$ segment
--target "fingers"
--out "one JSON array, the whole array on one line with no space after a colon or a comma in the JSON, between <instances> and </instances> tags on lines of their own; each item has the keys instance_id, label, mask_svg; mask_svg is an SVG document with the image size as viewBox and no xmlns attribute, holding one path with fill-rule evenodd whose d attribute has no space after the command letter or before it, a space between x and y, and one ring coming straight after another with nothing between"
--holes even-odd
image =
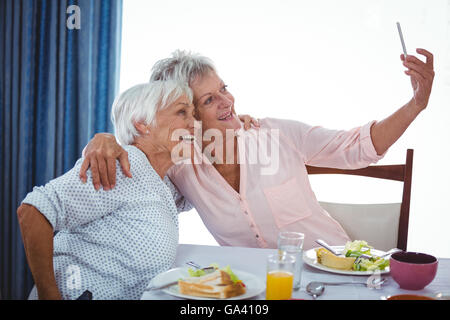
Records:
<instances>
[{"instance_id":1,"label":"fingers","mask_svg":"<svg viewBox=\"0 0 450 320\"><path fill-rule=\"evenodd\" d=\"M127 177L132 178L132 176L130 168L130 164L128 158L128 154L124 149L123 151L119 157L119 162L121 166L123 172Z\"/></svg>"},{"instance_id":2,"label":"fingers","mask_svg":"<svg viewBox=\"0 0 450 320\"><path fill-rule=\"evenodd\" d=\"M434 69L433 63L434 65L434 57L432 53L424 49L420 48L416 49L417 52L418 53L425 56L426 58L426 66L432 70Z\"/></svg>"},{"instance_id":3,"label":"fingers","mask_svg":"<svg viewBox=\"0 0 450 320\"><path fill-rule=\"evenodd\" d=\"M251 120L245 122L244 125L244 129L247 130L251 128L252 126L252 125L257 128L261 127L260 126L259 121L257 119L253 118L251 118Z\"/></svg>"},{"instance_id":4,"label":"fingers","mask_svg":"<svg viewBox=\"0 0 450 320\"><path fill-rule=\"evenodd\" d=\"M247 130L251 127L250 121L251 123L251 117L248 115L240 115L238 116L240 120L244 122L244 129Z\"/></svg>"},{"instance_id":5,"label":"fingers","mask_svg":"<svg viewBox=\"0 0 450 320\"><path fill-rule=\"evenodd\" d=\"M85 158L80 169L79 177L85 183L87 180L87 170L91 167L92 181L95 189L99 191L101 184L105 190L108 190L114 187L116 183L116 158L119 158L123 171L126 176L131 177L130 166L128 159L128 153L116 142L115 137L110 134L96 134L83 151L83 155Z\"/></svg>"},{"instance_id":6,"label":"fingers","mask_svg":"<svg viewBox=\"0 0 450 320\"><path fill-rule=\"evenodd\" d=\"M416 57L411 55L406 56L406 58L401 55L401 60L403 61L403 65L409 69L407 73L406 71L405 73L409 75L414 74L415 79L422 81L426 79L431 81L434 77L433 62L432 54L425 50L423 51L427 56L427 63L425 63ZM423 49L417 49L418 52L421 53ZM413 70L415 72L408 72Z\"/></svg>"},{"instance_id":7,"label":"fingers","mask_svg":"<svg viewBox=\"0 0 450 320\"><path fill-rule=\"evenodd\" d=\"M110 158L106 160L107 166L107 170L111 189L113 189L115 187L116 181L116 161L113 159Z\"/></svg>"},{"instance_id":8,"label":"fingers","mask_svg":"<svg viewBox=\"0 0 450 320\"><path fill-rule=\"evenodd\" d=\"M252 118L251 122L254 126L259 128L260 126L259 121L257 119L253 118Z\"/></svg>"},{"instance_id":9,"label":"fingers","mask_svg":"<svg viewBox=\"0 0 450 320\"><path fill-rule=\"evenodd\" d=\"M417 49L416 51L420 54L424 55L426 58L426 62L424 62L412 55L407 55L405 60L403 53L400 57L403 62L412 63L421 66L430 71L433 71L434 67L433 64L434 59L432 54L426 50L424 49Z\"/></svg>"},{"instance_id":10,"label":"fingers","mask_svg":"<svg viewBox=\"0 0 450 320\"><path fill-rule=\"evenodd\" d=\"M420 82L424 82L425 80L425 79L419 72L412 70L405 70L405 73L410 76L411 76L416 80Z\"/></svg>"},{"instance_id":11,"label":"fingers","mask_svg":"<svg viewBox=\"0 0 450 320\"><path fill-rule=\"evenodd\" d=\"M247 130L251 128L252 124L256 127L260 127L259 122L258 120L248 115L239 115L239 119L244 122L244 129Z\"/></svg>"},{"instance_id":12,"label":"fingers","mask_svg":"<svg viewBox=\"0 0 450 320\"><path fill-rule=\"evenodd\" d=\"M104 190L108 190L110 189L110 185L108 175L106 160L97 158L98 167L99 171L101 185L102 185Z\"/></svg>"},{"instance_id":13,"label":"fingers","mask_svg":"<svg viewBox=\"0 0 450 320\"><path fill-rule=\"evenodd\" d=\"M79 176L83 183L86 183L87 179L87 177L86 173L89 167L89 158L85 158L83 162L82 163L80 170Z\"/></svg>"},{"instance_id":14,"label":"fingers","mask_svg":"<svg viewBox=\"0 0 450 320\"><path fill-rule=\"evenodd\" d=\"M405 62L402 64L409 69L406 71L411 71L411 70L419 74L420 74L421 78L425 78L429 72L429 71L424 68L424 67L413 63Z\"/></svg>"},{"instance_id":15,"label":"fingers","mask_svg":"<svg viewBox=\"0 0 450 320\"><path fill-rule=\"evenodd\" d=\"M402 56L400 57L403 62L403 65L409 69L405 70L405 74L410 76L413 89L414 93L414 101L416 106L421 108L421 110L425 109L428 103L432 87L433 80L435 75L433 64L434 59L432 54L427 50L419 48L415 50L420 54L426 56L426 62L424 62L412 55Z\"/></svg>"},{"instance_id":16,"label":"fingers","mask_svg":"<svg viewBox=\"0 0 450 320\"><path fill-rule=\"evenodd\" d=\"M107 175L105 176L104 160L98 161L96 157L86 157L83 162L81 166L79 176L83 183L87 183L87 175L86 173L90 166L91 169L92 182L96 190L99 190L101 185L103 185L105 190L108 190L109 185L110 185L108 180Z\"/></svg>"},{"instance_id":17,"label":"fingers","mask_svg":"<svg viewBox=\"0 0 450 320\"><path fill-rule=\"evenodd\" d=\"M81 180L86 183L87 179L87 175L86 173L89 168L89 166L91 170L92 180L95 190L99 190L102 185L105 191L109 190L115 187L116 181L116 159L112 158L108 158L98 157L93 156L85 159L82 164L79 175ZM120 163L124 174L130 178L132 177L130 169L130 164L128 158L128 153L125 151L123 151L119 158Z\"/></svg>"},{"instance_id":18,"label":"fingers","mask_svg":"<svg viewBox=\"0 0 450 320\"><path fill-rule=\"evenodd\" d=\"M408 55L406 58L406 61L404 60L405 63L411 63L421 66L425 66L425 63L416 57L412 55Z\"/></svg>"},{"instance_id":19,"label":"fingers","mask_svg":"<svg viewBox=\"0 0 450 320\"><path fill-rule=\"evenodd\" d=\"M98 165L97 160L96 158L92 158L90 162L92 178L92 181L95 189L98 190L99 190L100 186L100 176L98 170Z\"/></svg>"}]
</instances>

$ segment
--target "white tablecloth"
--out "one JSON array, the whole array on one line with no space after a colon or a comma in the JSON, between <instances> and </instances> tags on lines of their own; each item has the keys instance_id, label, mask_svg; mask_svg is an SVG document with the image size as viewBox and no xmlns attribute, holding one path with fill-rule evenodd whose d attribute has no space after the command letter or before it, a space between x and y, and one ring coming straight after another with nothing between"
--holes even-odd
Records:
<instances>
[{"instance_id":1,"label":"white tablecloth","mask_svg":"<svg viewBox=\"0 0 450 320\"><path fill-rule=\"evenodd\" d=\"M267 249L193 245L179 244L176 260L174 267L186 267L186 261L193 261L201 265L207 266L211 263L217 263L221 266L230 265L232 269L236 269L251 273L257 276L265 283L266 273L266 259L269 254L277 253L275 249ZM438 270L435 278L432 283L422 290L416 291L411 291L400 289L398 284L387 274L382 276L388 278L388 282L379 289L356 285L327 286L324 293L319 299L372 300L377 300L384 296L409 293L409 294L432 295L441 292L450 293L450 259L439 259ZM292 298L301 299L313 299L307 294L305 289L307 284L312 281L336 282L340 281L363 282L367 280L368 276L357 276L339 275L318 270L305 264L303 268L301 284L301 288L297 291L293 292ZM162 299L160 300L179 299L160 291L146 291L140 299L147 300ZM265 291L252 299L265 299Z\"/></svg>"}]
</instances>

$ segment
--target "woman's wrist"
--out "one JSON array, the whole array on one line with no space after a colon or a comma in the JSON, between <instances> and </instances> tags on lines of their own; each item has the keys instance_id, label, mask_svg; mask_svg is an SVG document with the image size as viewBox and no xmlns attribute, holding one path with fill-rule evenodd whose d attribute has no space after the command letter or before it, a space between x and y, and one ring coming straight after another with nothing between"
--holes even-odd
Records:
<instances>
[{"instance_id":1,"label":"woman's wrist","mask_svg":"<svg viewBox=\"0 0 450 320\"><path fill-rule=\"evenodd\" d=\"M412 114L412 115L414 118L422 111L427 107L425 106L421 106L417 105L413 97L406 105L408 109L409 109Z\"/></svg>"}]
</instances>

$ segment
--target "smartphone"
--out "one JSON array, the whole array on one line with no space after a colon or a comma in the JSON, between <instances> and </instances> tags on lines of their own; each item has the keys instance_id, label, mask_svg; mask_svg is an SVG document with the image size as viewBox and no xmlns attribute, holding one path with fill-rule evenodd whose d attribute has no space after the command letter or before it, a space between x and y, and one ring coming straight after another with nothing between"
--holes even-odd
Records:
<instances>
[{"instance_id":1,"label":"smartphone","mask_svg":"<svg viewBox=\"0 0 450 320\"><path fill-rule=\"evenodd\" d=\"M403 49L405 59L407 55L407 52L403 36L400 24L401 23L397 22L397 27L399 34L401 42Z\"/></svg>"}]
</instances>

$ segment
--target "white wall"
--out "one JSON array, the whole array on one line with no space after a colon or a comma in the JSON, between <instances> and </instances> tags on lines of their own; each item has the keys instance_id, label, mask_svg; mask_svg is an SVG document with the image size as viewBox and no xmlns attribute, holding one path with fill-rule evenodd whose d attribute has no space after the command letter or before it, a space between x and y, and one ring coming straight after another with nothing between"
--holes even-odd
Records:
<instances>
[{"instance_id":1,"label":"white wall","mask_svg":"<svg viewBox=\"0 0 450 320\"><path fill-rule=\"evenodd\" d=\"M238 112L258 117L288 118L336 129L349 129L375 119L381 120L406 103L412 96L410 80L404 73L400 58L402 51L395 23L400 20L409 54L415 53L415 48L424 48L434 53L436 75L429 105L379 163L388 164L404 162L407 147L415 149L409 236L409 249L431 253L443 257L450 257L450 170L444 170L449 158L450 80L450 0L366 1L356 0L286 1L253 1L167 0L163 1L125 0L124 7L122 42L121 91L135 84L148 81L152 65L178 48L199 52L213 59L221 75L236 99L235 107ZM319 200L330 201L368 202L375 201L401 201L401 186L394 182L390 184L364 183L354 177L344 180L338 177L312 177L312 184ZM216 244L194 211L180 215L180 242L185 243Z\"/></svg>"}]
</instances>

